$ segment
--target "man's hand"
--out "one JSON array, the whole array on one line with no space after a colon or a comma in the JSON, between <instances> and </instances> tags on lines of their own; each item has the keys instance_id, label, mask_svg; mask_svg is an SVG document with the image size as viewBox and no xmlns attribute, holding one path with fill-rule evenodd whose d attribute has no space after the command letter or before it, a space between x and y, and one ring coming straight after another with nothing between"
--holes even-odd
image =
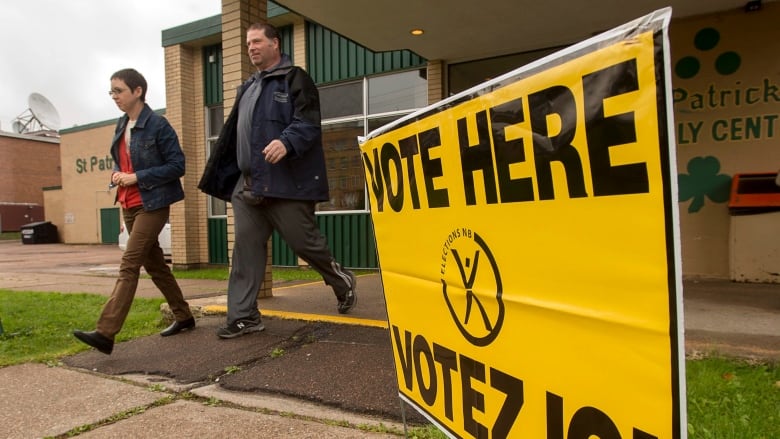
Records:
<instances>
[{"instance_id":1,"label":"man's hand","mask_svg":"<svg viewBox=\"0 0 780 439\"><path fill-rule=\"evenodd\" d=\"M286 156L287 152L285 145L278 139L274 139L264 148L263 152L266 161L272 164L278 163L282 158Z\"/></svg>"}]
</instances>

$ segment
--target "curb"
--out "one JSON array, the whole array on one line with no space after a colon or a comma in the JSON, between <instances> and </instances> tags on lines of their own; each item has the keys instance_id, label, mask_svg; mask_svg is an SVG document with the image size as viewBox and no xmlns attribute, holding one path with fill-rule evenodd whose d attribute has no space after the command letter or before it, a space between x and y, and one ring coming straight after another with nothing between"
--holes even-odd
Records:
<instances>
[{"instance_id":1,"label":"curb","mask_svg":"<svg viewBox=\"0 0 780 439\"><path fill-rule=\"evenodd\" d=\"M337 316L330 316L318 314L312 314L283 311L279 311L264 309L261 316L292 320L298 320L314 322L320 322L371 327L384 329L388 329L388 322L384 320L379 320ZM227 315L227 307L223 305L191 305L190 308L192 313L195 318L210 316ZM173 323L174 317L167 303L161 303L160 310L164 321L166 325Z\"/></svg>"}]
</instances>

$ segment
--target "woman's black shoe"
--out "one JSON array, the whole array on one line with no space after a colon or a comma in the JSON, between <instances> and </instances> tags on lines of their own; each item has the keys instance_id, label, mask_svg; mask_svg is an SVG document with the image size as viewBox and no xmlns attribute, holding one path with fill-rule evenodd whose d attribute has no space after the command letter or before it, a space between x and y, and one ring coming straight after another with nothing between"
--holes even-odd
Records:
<instances>
[{"instance_id":1,"label":"woman's black shoe","mask_svg":"<svg viewBox=\"0 0 780 439\"><path fill-rule=\"evenodd\" d=\"M160 333L161 336L170 336L175 335L182 331L191 329L195 327L195 320L193 316L188 319L180 322L176 321L167 328Z\"/></svg>"},{"instance_id":2,"label":"woman's black shoe","mask_svg":"<svg viewBox=\"0 0 780 439\"><path fill-rule=\"evenodd\" d=\"M87 332L76 330L72 334L81 341L95 348L105 354L110 355L113 349L114 341L95 331Z\"/></svg>"}]
</instances>

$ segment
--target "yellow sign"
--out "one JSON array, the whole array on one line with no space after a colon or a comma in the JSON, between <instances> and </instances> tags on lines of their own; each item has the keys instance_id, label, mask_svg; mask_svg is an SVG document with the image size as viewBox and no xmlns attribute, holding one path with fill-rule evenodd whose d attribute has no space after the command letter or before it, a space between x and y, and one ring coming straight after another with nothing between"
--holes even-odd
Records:
<instances>
[{"instance_id":1,"label":"yellow sign","mask_svg":"<svg viewBox=\"0 0 780 439\"><path fill-rule=\"evenodd\" d=\"M618 439L680 438L684 436L684 378L680 321L679 241L676 230L676 187L667 59L668 8L623 26L406 117L360 139L386 301L400 395L452 437L485 438Z\"/></svg>"}]
</instances>

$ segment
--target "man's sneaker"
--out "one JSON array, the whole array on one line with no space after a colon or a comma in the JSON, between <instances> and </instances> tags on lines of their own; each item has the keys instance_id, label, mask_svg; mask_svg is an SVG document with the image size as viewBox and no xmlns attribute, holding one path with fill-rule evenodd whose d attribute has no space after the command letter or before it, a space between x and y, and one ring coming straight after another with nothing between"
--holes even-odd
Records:
<instances>
[{"instance_id":1,"label":"man's sneaker","mask_svg":"<svg viewBox=\"0 0 780 439\"><path fill-rule=\"evenodd\" d=\"M343 297L338 298L338 312L342 314L346 313L356 305L357 299L355 292L356 286L356 278L352 272L347 270L343 270L349 277L350 289L345 293Z\"/></svg>"},{"instance_id":2,"label":"man's sneaker","mask_svg":"<svg viewBox=\"0 0 780 439\"><path fill-rule=\"evenodd\" d=\"M262 322L256 322L248 320L239 320L224 327L220 327L217 331L217 336L224 339L228 339L238 337L242 335L254 332L262 332L265 328Z\"/></svg>"}]
</instances>

